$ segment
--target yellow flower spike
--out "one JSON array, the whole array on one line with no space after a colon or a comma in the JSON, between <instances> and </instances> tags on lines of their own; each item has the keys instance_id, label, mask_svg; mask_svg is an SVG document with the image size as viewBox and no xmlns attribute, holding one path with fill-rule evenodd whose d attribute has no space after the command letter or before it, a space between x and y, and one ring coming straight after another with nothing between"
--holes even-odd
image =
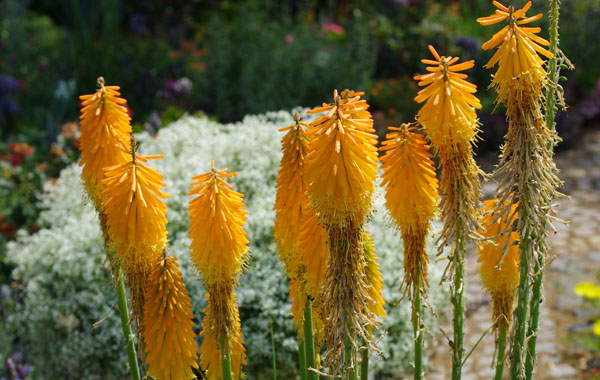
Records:
<instances>
[{"instance_id":1,"label":"yellow flower spike","mask_svg":"<svg viewBox=\"0 0 600 380\"><path fill-rule=\"evenodd\" d=\"M309 152L305 165L306 178L309 184L308 195L322 227L326 230L329 249L325 274L317 305L325 324L325 337L326 351L324 361L333 376L344 368L348 371L357 363L358 337L371 349L376 349L371 330L378 324L377 317L369 307L374 301L370 297L366 274L367 266L361 238L364 221L371 208L371 200L374 189L374 181L377 175L377 140L374 134L373 121L366 102L360 99L360 93L347 90L340 95L335 89L333 96L335 102L309 111L309 113L327 113L312 122L307 134L309 138ZM305 263L319 256L304 255ZM341 355L348 349L352 355ZM306 231L312 226L305 226Z\"/></svg>"},{"instance_id":2,"label":"yellow flower spike","mask_svg":"<svg viewBox=\"0 0 600 380\"><path fill-rule=\"evenodd\" d=\"M101 195L103 188L101 182L104 177L103 168L120 164L129 160L131 126L126 107L126 100L120 97L119 86L105 86L104 80L101 76L98 80L98 91L93 94L80 96L82 106L80 118L81 124L81 135L79 139L81 154L80 166L83 166L82 177L88 194L98 208L102 203Z\"/></svg>"},{"instance_id":3,"label":"yellow flower spike","mask_svg":"<svg viewBox=\"0 0 600 380\"><path fill-rule=\"evenodd\" d=\"M192 261L201 273L207 286L228 281L235 283L240 272L243 268L248 251L247 233L243 229L247 216L242 193L236 192L226 179L234 176L238 173L227 173L227 169L215 170L213 161L211 171L194 177L189 195L198 195L190 201L188 209L191 220L189 224L189 237L193 239L190 246Z\"/></svg>"},{"instance_id":4,"label":"yellow flower spike","mask_svg":"<svg viewBox=\"0 0 600 380\"><path fill-rule=\"evenodd\" d=\"M193 239L190 246L192 261L201 274L207 291L206 295L208 302L205 312L202 335L204 336L200 351L200 363L207 372L209 379L218 379L221 375L221 358L219 351L222 333L231 353L231 370L236 374L235 378L241 377L241 367L245 362L245 351L243 344L238 310L235 301L234 288L237 282L239 274L245 265L248 252L247 233L243 230L247 213L244 209L243 194L235 191L226 179L234 176L238 173L227 173L227 169L216 170L212 160L210 172L193 177L192 188L188 195L198 195L190 201L188 208L190 219L189 237Z\"/></svg>"},{"instance_id":5,"label":"yellow flower spike","mask_svg":"<svg viewBox=\"0 0 600 380\"><path fill-rule=\"evenodd\" d=\"M325 116L320 117L311 123L311 129L306 133L309 137L309 152L305 166L306 179L310 183L308 194L315 208L328 223L341 223L350 218L360 221L369 210L375 179L377 175L377 139L374 133L373 122L365 100L361 100L359 96L341 98L336 91L334 93L334 103L327 104L309 111L310 114L328 112Z\"/></svg>"},{"instance_id":6,"label":"yellow flower spike","mask_svg":"<svg viewBox=\"0 0 600 380\"><path fill-rule=\"evenodd\" d=\"M493 212L499 199L484 201L484 206L481 223L483 239L478 243L477 260L481 265L479 270L483 284L492 297L493 307L493 318L496 328L508 328L512 317L514 300L519 282L519 263L518 232L506 232L509 224L506 218L497 217ZM516 211L517 206L513 205L512 212Z\"/></svg>"},{"instance_id":7,"label":"yellow flower spike","mask_svg":"<svg viewBox=\"0 0 600 380\"><path fill-rule=\"evenodd\" d=\"M429 148L422 135L416 132L416 127L403 123L401 127L387 127L391 132L386 135L386 139L380 149L386 153L381 159L383 172L381 186L386 186L386 206L396 224L401 230L403 239L405 259L404 258L405 274L404 281L411 297L419 290L424 293L428 284L427 277L427 265L429 261L425 249L425 240L429 230L429 224L435 213L436 208L438 181ZM415 289L417 274L421 274L420 289Z\"/></svg>"},{"instance_id":8,"label":"yellow flower spike","mask_svg":"<svg viewBox=\"0 0 600 380\"><path fill-rule=\"evenodd\" d=\"M280 257L285 265L286 271L290 280L295 282L296 292L304 293L303 277L305 270L302 262L299 245L299 234L303 211L303 204L306 200L306 192L308 185L304 177L304 164L307 151L308 139L305 134L305 128L308 128L308 124L300 122L299 115L297 112L294 116L296 124L279 130L288 132L282 139L282 147L283 153L278 174L276 187L277 191L275 204L276 216L273 230ZM298 309L299 314L294 316L296 321L302 321L303 309ZM290 295L296 300L303 298L292 294L290 283Z\"/></svg>"},{"instance_id":9,"label":"yellow flower spike","mask_svg":"<svg viewBox=\"0 0 600 380\"><path fill-rule=\"evenodd\" d=\"M158 380L179 380L196 379L191 368L199 368L196 362L198 346L195 339L193 316L191 309L191 300L183 282L182 275L178 267L177 259L171 256L166 256L166 252L156 257L146 283L144 312L144 345L146 353L145 360L148 366L148 374Z\"/></svg>"},{"instance_id":10,"label":"yellow flower spike","mask_svg":"<svg viewBox=\"0 0 600 380\"><path fill-rule=\"evenodd\" d=\"M509 95L510 85L516 79L526 81L532 84L544 82L547 74L543 67L544 61L540 55L550 59L553 54L541 46L548 46L549 42L535 34L542 30L538 27L525 27L521 26L542 19L542 14L526 18L526 13L532 5L531 0L522 8L517 10L512 6L507 7L498 2L493 2L498 9L494 15L478 18L477 22L484 26L491 25L507 20L509 24L504 27L482 46L485 51L497 47L498 49L485 67L491 68L498 63L498 70L494 76L493 83L499 88L499 101L504 102Z\"/></svg>"},{"instance_id":11,"label":"yellow flower spike","mask_svg":"<svg viewBox=\"0 0 600 380\"><path fill-rule=\"evenodd\" d=\"M167 242L166 217L167 208L162 199L170 196L160 189L166 185L162 182L163 176L154 169L145 164L148 160L162 158L162 155L148 156L140 156L135 153L135 139L132 137L133 143L130 159L123 163L105 168L105 179L101 182L105 189L102 194L104 201L103 205L108 228L108 233L118 261L126 270L138 266L146 268L149 262L156 253L161 251Z\"/></svg>"},{"instance_id":12,"label":"yellow flower spike","mask_svg":"<svg viewBox=\"0 0 600 380\"><path fill-rule=\"evenodd\" d=\"M475 95L477 87L473 84L465 80L468 76L459 72L472 68L474 64L473 60L457 64L459 57L441 57L433 47L429 45L430 51L436 60L422 59L423 64L429 65L426 69L429 73L413 77L418 81L418 85L424 87L415 98L416 103L425 103L419 111L417 117L418 121L424 128L436 152L449 145L468 147L471 144L478 130L477 125L477 118L475 109L481 109L481 103Z\"/></svg>"},{"instance_id":13,"label":"yellow flower spike","mask_svg":"<svg viewBox=\"0 0 600 380\"><path fill-rule=\"evenodd\" d=\"M205 316L202 323L202 330L199 335L204 338L199 349L201 367L205 370L206 379L210 380L222 380L221 359L218 336L219 326L214 324L215 316L214 305L208 292L206 296L208 303L204 311ZM243 378L242 368L246 363L246 356L239 315L239 311L237 307L235 293L233 293L226 305L231 315L231 328L227 334L230 349L231 367L234 379L239 379Z\"/></svg>"},{"instance_id":14,"label":"yellow flower spike","mask_svg":"<svg viewBox=\"0 0 600 380\"><path fill-rule=\"evenodd\" d=\"M366 281L369 286L369 296L370 300L369 307L372 312L380 318L384 318L386 314L384 308L385 302L382 297L383 281L379 264L378 264L372 236L366 231L362 231L362 243L366 266L365 270L366 276Z\"/></svg>"}]
</instances>

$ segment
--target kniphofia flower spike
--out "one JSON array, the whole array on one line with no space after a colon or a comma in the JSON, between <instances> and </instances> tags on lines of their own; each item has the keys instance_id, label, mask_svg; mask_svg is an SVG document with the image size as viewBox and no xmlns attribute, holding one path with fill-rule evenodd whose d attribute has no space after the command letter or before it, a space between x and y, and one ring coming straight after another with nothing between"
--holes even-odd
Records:
<instances>
[{"instance_id":1,"label":"kniphofia flower spike","mask_svg":"<svg viewBox=\"0 0 600 380\"><path fill-rule=\"evenodd\" d=\"M413 77L419 81L418 85L424 87L415 98L416 103L425 103L419 111L417 117L420 124L424 127L431 142L436 151L442 150L441 146L456 145L463 146L470 145L477 132L476 114L475 109L481 109L481 103L475 95L477 87L473 84L465 80L468 76L460 71L471 69L475 65L473 60L459 63L459 57L443 57L439 55L433 46L429 45L429 49L435 60L423 59L424 64L429 65L426 69L429 73Z\"/></svg>"},{"instance_id":2,"label":"kniphofia flower spike","mask_svg":"<svg viewBox=\"0 0 600 380\"><path fill-rule=\"evenodd\" d=\"M126 106L126 100L120 97L119 86L105 86L104 80L101 76L98 80L98 91L93 94L80 96L82 106L80 118L81 124L81 135L79 139L81 154L80 166L83 166L82 177L88 194L97 207L101 207L102 203L101 195L103 188L101 183L104 177L104 168L120 164L129 160L131 125Z\"/></svg>"},{"instance_id":3,"label":"kniphofia flower spike","mask_svg":"<svg viewBox=\"0 0 600 380\"><path fill-rule=\"evenodd\" d=\"M144 316L144 329L143 333L146 353L145 360L148 365L148 373L158 380L183 380L196 378L191 369L199 367L196 362L198 348L195 339L193 316L191 309L191 301L183 281L176 257L167 256L165 250L163 254L157 255L147 280L145 295Z\"/></svg>"}]
</instances>

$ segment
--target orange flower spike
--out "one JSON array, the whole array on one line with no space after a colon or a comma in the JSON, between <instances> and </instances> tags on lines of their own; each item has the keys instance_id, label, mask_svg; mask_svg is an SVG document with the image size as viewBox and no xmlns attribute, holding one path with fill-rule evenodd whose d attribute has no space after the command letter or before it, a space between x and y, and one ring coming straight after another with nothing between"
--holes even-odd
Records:
<instances>
[{"instance_id":1,"label":"orange flower spike","mask_svg":"<svg viewBox=\"0 0 600 380\"><path fill-rule=\"evenodd\" d=\"M323 226L319 224L319 214L316 213L308 200L304 206L303 216L300 231L299 246L301 251L302 261L306 269L305 274L306 286L305 290L310 297L316 300L319 296L321 288L325 279L327 264L329 247L327 242L328 236L327 232Z\"/></svg>"},{"instance_id":2,"label":"orange flower spike","mask_svg":"<svg viewBox=\"0 0 600 380\"><path fill-rule=\"evenodd\" d=\"M104 80L101 76L98 80L99 90L93 94L80 96L82 106L80 118L81 122L81 135L79 139L81 154L80 166L83 166L82 175L88 194L98 207L102 202L101 195L103 189L101 183L104 177L103 168L126 162L129 158L131 126L126 107L126 100L120 97L119 86L104 86Z\"/></svg>"},{"instance_id":3,"label":"orange flower spike","mask_svg":"<svg viewBox=\"0 0 600 380\"><path fill-rule=\"evenodd\" d=\"M328 112L325 116L320 117L311 123L311 129L306 133L309 137L309 152L306 162L305 171L307 180L310 184L308 193L317 211L321 213L321 217L335 223L351 218L362 219L369 209L377 171L377 151L372 119L366 102L357 96L351 98L338 96L337 89L334 93L334 103L308 111L311 113Z\"/></svg>"},{"instance_id":4,"label":"orange flower spike","mask_svg":"<svg viewBox=\"0 0 600 380\"><path fill-rule=\"evenodd\" d=\"M481 265L479 271L484 286L492 296L495 326L507 327L512 317L513 302L519 282L519 249L518 245L519 233L515 231L503 234L508 227L507 215L497 218L493 211L497 207L498 199L484 201L484 211L481 224L483 228L482 235L488 240L482 240L478 243L477 260ZM516 212L517 204L511 207L511 213Z\"/></svg>"},{"instance_id":5,"label":"orange flower spike","mask_svg":"<svg viewBox=\"0 0 600 380\"><path fill-rule=\"evenodd\" d=\"M386 154L381 158L383 173L381 186L386 187L386 206L397 225L404 231L414 230L428 224L435 213L436 209L438 182L431 154L423 136L416 132L416 127L403 123L401 127L388 127L389 132L380 149Z\"/></svg>"},{"instance_id":6,"label":"orange flower spike","mask_svg":"<svg viewBox=\"0 0 600 380\"><path fill-rule=\"evenodd\" d=\"M438 150L450 143L464 146L471 143L477 132L477 117L475 109L481 109L481 103L475 95L477 87L473 84L465 80L467 75L459 72L473 68L474 60L458 63L459 57L444 57L439 55L433 46L429 45L429 49L435 60L423 59L423 64L430 65L425 69L430 73L416 76L413 78L418 81L418 85L424 87L415 98L416 103L425 103L419 111L417 117L419 122L425 129L435 149Z\"/></svg>"},{"instance_id":7,"label":"orange flower spike","mask_svg":"<svg viewBox=\"0 0 600 380\"><path fill-rule=\"evenodd\" d=\"M188 195L198 195L190 201L188 209L191 220L189 224L189 237L193 239L190 247L192 260L198 270L202 273L205 284L209 287L214 284L230 281L235 282L244 265L248 249L247 233L243 229L248 213L244 209L243 194L235 191L226 179L234 176L238 173L227 173L227 169L215 170L213 161L211 171L207 173L193 177L192 188Z\"/></svg>"},{"instance_id":8,"label":"orange flower spike","mask_svg":"<svg viewBox=\"0 0 600 380\"><path fill-rule=\"evenodd\" d=\"M116 257L125 268L132 268L139 266L146 267L152 258L154 253L159 252L167 243L166 216L167 207L161 199L170 196L160 189L166 185L162 182L163 176L154 169L144 164L147 160L162 158L162 155L148 156L139 156L132 151L130 160L121 164L105 168L105 179L101 182L105 189L102 194L104 201L103 205L107 219L108 231L112 245L116 252Z\"/></svg>"},{"instance_id":9,"label":"orange flower spike","mask_svg":"<svg viewBox=\"0 0 600 380\"><path fill-rule=\"evenodd\" d=\"M438 182L429 148L422 135L416 132L416 128L404 123L400 128L388 127L391 132L386 135L386 139L380 149L386 153L381 159L383 172L381 186L386 186L386 206L395 222L402 232L404 247L404 260L405 274L404 281L412 297L415 291L420 291L424 293L427 287L427 266L429 259L425 251L425 240L429 230L430 221L435 214L438 195ZM415 289L417 278L421 279L419 289Z\"/></svg>"},{"instance_id":10,"label":"orange flower spike","mask_svg":"<svg viewBox=\"0 0 600 380\"><path fill-rule=\"evenodd\" d=\"M308 187L304 174L304 167L308 146L308 139L305 134L305 129L309 127L306 123L300 122L299 115L295 113L296 124L279 131L289 131L282 139L282 147L283 153L278 174L276 187L277 191L275 204L276 216L273 229L281 259L285 264L289 279L299 279L304 271L300 255L300 250L298 245L299 233L303 210L303 204L306 198L305 194Z\"/></svg>"},{"instance_id":11,"label":"orange flower spike","mask_svg":"<svg viewBox=\"0 0 600 380\"><path fill-rule=\"evenodd\" d=\"M198 348L195 338L193 316L191 309L191 301L182 279L182 275L178 267L177 259L171 256L158 255L152 267L146 283L144 314L144 329L143 333L146 353L145 360L148 366L148 373L157 380L192 379L196 378L191 368L199 368L196 362Z\"/></svg>"}]
</instances>

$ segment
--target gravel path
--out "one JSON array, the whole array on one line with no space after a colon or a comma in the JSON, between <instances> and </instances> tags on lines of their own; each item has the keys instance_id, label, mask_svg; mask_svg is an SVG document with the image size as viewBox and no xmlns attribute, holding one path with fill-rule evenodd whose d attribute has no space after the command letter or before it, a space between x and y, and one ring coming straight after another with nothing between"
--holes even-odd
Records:
<instances>
[{"instance_id":1,"label":"gravel path","mask_svg":"<svg viewBox=\"0 0 600 380\"><path fill-rule=\"evenodd\" d=\"M556 256L546 272L544 284L544 299L541 309L541 328L537 345L539 354L535 378L541 380L563 380L580 378L582 372L587 366L589 353L582 349L567 347L564 343L572 332L590 329L589 313L579 296L574 295L573 288L581 281L594 281L596 273L600 268L600 131L591 131L582 137L579 149L559 153L555 157L565 184L563 192L571 197L558 202L558 218L570 221L570 225L555 225L558 231L551 239L552 254ZM491 305L479 282L475 255L471 252L467 259L467 274L468 314L465 325L465 346L467 353L491 324ZM492 362L494 355L494 337L488 333L463 368L463 380L488 380L493 378ZM442 334L436 337L433 361L434 369L425 377L430 380L446 380L450 378L450 362L449 349ZM493 194L496 185L489 183L484 186L487 197ZM451 326L447 325L444 330L451 334ZM491 170L484 162L484 169Z\"/></svg>"}]
</instances>

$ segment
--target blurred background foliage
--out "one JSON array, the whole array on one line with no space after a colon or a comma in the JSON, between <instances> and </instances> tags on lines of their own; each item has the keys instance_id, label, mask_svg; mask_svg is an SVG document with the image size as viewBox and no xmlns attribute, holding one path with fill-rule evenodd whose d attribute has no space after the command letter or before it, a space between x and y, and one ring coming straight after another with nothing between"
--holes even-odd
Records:
<instances>
[{"instance_id":1,"label":"blurred background foliage","mask_svg":"<svg viewBox=\"0 0 600 380\"><path fill-rule=\"evenodd\" d=\"M268 0L0 0L0 285L16 289L21 285L10 281L11 267L4 261L6 241L12 240L20 227L35 232L39 211L38 200L43 184L54 179L63 167L78 159L78 95L94 92L97 76L104 76L108 84L120 84L136 130L153 133L187 113L202 113L223 122L242 120L244 115L301 106L311 107L331 99L332 88L364 90L381 137L387 125L413 120L417 107L413 100L418 90L412 77L425 69L419 59L430 57L426 45L433 44L440 53L477 61L469 76L477 85L484 108L479 113L483 127L478 152L496 151L506 129L501 110L494 112L494 94L487 90L492 72L482 67L492 54L479 48L495 29L482 27L474 20L493 11L491 0L288 0L284 1ZM600 0L564 0L561 9L561 46L575 66L564 85L569 111L558 116L558 130L564 141L559 148L573 145L582 129L600 121L600 45L594 39L600 31ZM533 0L532 14L547 11L547 0ZM0 292L0 306L4 308L13 292ZM547 17L539 23L546 33Z\"/></svg>"}]
</instances>

